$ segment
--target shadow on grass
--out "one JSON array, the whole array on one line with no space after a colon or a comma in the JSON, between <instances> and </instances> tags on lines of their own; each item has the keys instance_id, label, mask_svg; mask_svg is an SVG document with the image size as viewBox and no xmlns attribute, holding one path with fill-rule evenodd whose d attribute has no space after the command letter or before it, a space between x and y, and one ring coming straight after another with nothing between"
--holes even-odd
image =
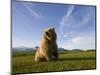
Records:
<instances>
[{"instance_id":1,"label":"shadow on grass","mask_svg":"<svg viewBox=\"0 0 100 75\"><path fill-rule=\"evenodd\" d=\"M76 58L72 57L74 58L60 58L59 61L70 60L70 61L73 60L71 61L78 60L96 60L96 58L94 57L90 58L92 57L82 58L84 57L80 58Z\"/></svg>"}]
</instances>

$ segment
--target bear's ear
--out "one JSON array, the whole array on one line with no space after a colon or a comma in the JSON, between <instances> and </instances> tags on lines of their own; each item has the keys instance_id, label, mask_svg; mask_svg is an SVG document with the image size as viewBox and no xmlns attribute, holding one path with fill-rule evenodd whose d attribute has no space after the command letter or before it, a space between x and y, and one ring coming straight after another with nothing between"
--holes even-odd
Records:
<instances>
[{"instance_id":1,"label":"bear's ear","mask_svg":"<svg viewBox=\"0 0 100 75\"><path fill-rule=\"evenodd\" d=\"M51 29L55 31L55 28L54 27Z\"/></svg>"}]
</instances>

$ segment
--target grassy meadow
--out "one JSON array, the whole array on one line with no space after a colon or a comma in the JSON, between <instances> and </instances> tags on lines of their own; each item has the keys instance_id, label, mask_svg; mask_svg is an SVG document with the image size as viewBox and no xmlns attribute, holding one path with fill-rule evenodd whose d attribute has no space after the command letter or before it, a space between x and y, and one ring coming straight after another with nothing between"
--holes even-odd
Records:
<instances>
[{"instance_id":1,"label":"grassy meadow","mask_svg":"<svg viewBox=\"0 0 100 75\"><path fill-rule=\"evenodd\" d=\"M55 61L45 62L35 62L34 59L35 52L17 52L13 53L12 58L12 73L14 74L29 73L34 73L43 72L47 72L62 71L66 71L81 70L89 70L96 69L96 54L94 49L94 51L92 50L88 51L60 51L59 54L59 60Z\"/></svg>"}]
</instances>

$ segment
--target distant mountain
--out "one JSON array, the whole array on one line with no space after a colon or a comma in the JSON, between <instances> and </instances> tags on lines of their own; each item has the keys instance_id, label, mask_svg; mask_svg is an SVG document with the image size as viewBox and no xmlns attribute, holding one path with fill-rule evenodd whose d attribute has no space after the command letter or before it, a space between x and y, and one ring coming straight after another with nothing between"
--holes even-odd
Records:
<instances>
[{"instance_id":1,"label":"distant mountain","mask_svg":"<svg viewBox=\"0 0 100 75\"><path fill-rule=\"evenodd\" d=\"M12 51L18 51L16 52L23 51L35 51L37 47L31 48L22 46L20 47L16 47L12 48ZM62 48L58 48L58 51L69 51L66 49Z\"/></svg>"},{"instance_id":2,"label":"distant mountain","mask_svg":"<svg viewBox=\"0 0 100 75\"><path fill-rule=\"evenodd\" d=\"M84 50L78 49L73 49L70 51L82 51Z\"/></svg>"},{"instance_id":3,"label":"distant mountain","mask_svg":"<svg viewBox=\"0 0 100 75\"><path fill-rule=\"evenodd\" d=\"M89 50L85 50L88 51L97 51L94 49L87 49Z\"/></svg>"},{"instance_id":4,"label":"distant mountain","mask_svg":"<svg viewBox=\"0 0 100 75\"><path fill-rule=\"evenodd\" d=\"M16 47L12 48L12 51L15 52L28 51L28 52L32 51L32 52L37 50L35 49L39 47L37 46L33 48L31 48L22 46L20 47ZM70 50L62 48L58 48L59 53L60 52L65 51L76 51L74 52L79 51L84 51L84 50L78 49L74 49ZM94 49L89 49L91 50L85 50L87 51L94 51Z\"/></svg>"},{"instance_id":5,"label":"distant mountain","mask_svg":"<svg viewBox=\"0 0 100 75\"><path fill-rule=\"evenodd\" d=\"M12 48L12 51L34 51L35 49L36 48L31 48L22 46L20 47L16 47Z\"/></svg>"},{"instance_id":6,"label":"distant mountain","mask_svg":"<svg viewBox=\"0 0 100 75\"><path fill-rule=\"evenodd\" d=\"M58 51L69 51L69 50L62 48L58 48Z\"/></svg>"}]
</instances>

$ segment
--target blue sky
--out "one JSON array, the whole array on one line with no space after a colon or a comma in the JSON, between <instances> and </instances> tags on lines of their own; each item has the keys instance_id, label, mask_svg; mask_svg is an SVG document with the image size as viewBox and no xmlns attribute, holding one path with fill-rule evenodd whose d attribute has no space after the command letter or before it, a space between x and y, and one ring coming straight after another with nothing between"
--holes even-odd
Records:
<instances>
[{"instance_id":1,"label":"blue sky","mask_svg":"<svg viewBox=\"0 0 100 75\"><path fill-rule=\"evenodd\" d=\"M13 42L13 47L21 47L19 46L32 47L39 46L40 41L43 36L44 30L45 29L49 27L55 27L57 35L58 35L58 39L57 40L58 46L63 48L70 49L95 49L95 24L96 26L95 20L96 16L95 15L95 6L91 6L77 5L59 4L50 4L44 3L20 2L13 1L12 4L12 32L13 38L12 36Z\"/></svg>"}]
</instances>

